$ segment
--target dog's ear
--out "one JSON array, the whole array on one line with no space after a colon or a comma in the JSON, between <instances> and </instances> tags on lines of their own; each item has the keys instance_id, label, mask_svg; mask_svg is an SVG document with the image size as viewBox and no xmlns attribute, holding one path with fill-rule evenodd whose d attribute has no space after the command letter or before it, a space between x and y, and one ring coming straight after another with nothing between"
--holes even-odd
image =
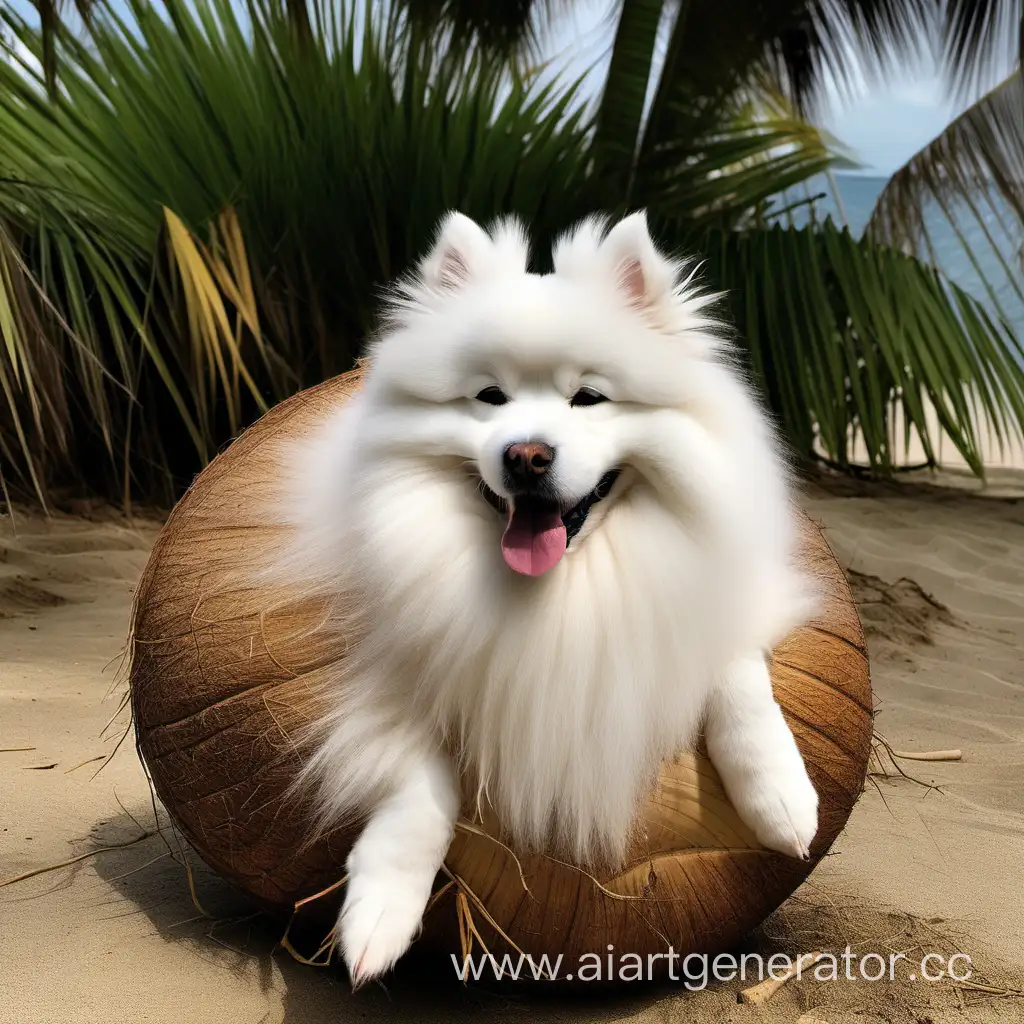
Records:
<instances>
[{"instance_id":1,"label":"dog's ear","mask_svg":"<svg viewBox=\"0 0 1024 1024\"><path fill-rule=\"evenodd\" d=\"M529 257L526 235L518 221L513 218L506 218L495 223L489 234L469 217L457 212L451 212L442 220L434 247L420 265L420 275L424 284L434 292L456 292L468 282L485 274L513 274L525 272Z\"/></svg>"},{"instance_id":2,"label":"dog's ear","mask_svg":"<svg viewBox=\"0 0 1024 1024\"><path fill-rule=\"evenodd\" d=\"M601 244L601 250L613 270L617 283L631 305L641 310L648 310L657 306L671 296L675 280L675 265L659 253L650 236L644 212L638 212L627 217L614 226Z\"/></svg>"},{"instance_id":3,"label":"dog's ear","mask_svg":"<svg viewBox=\"0 0 1024 1024\"><path fill-rule=\"evenodd\" d=\"M421 264L421 275L424 283L433 289L443 291L456 291L479 272L488 259L493 243L485 231L473 220L458 212L451 212L442 220L434 247Z\"/></svg>"}]
</instances>

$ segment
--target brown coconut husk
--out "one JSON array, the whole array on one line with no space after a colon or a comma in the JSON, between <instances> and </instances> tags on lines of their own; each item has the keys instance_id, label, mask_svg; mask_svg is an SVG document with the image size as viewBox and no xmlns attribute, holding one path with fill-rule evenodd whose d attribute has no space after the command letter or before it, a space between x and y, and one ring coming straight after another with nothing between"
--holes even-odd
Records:
<instances>
[{"instance_id":1,"label":"brown coconut husk","mask_svg":"<svg viewBox=\"0 0 1024 1024\"><path fill-rule=\"evenodd\" d=\"M302 901L330 912L337 905L352 828L315 837L310 804L288 795L302 758L297 742L316 711L324 668L344 658L348 639L322 628L328 610L318 601L293 602L253 582L284 529L264 522L259 499L280 485L275 442L299 436L359 386L358 370L296 395L269 412L212 462L174 509L155 546L137 592L131 641L131 699L140 754L171 817L203 860L270 910L290 914ZM501 841L497 822L463 823L456 831L426 922L424 941L457 954L482 941L491 952L511 949L548 955L619 952L712 952L730 947L790 895L837 838L863 788L872 735L872 701L864 636L845 576L816 525L804 520L803 558L826 592L820 618L792 633L772 654L772 683L820 797L820 827L808 863L763 850L728 802L714 768L702 753L684 753L665 764L644 806L624 868L593 873L544 854L519 857Z\"/></svg>"}]
</instances>

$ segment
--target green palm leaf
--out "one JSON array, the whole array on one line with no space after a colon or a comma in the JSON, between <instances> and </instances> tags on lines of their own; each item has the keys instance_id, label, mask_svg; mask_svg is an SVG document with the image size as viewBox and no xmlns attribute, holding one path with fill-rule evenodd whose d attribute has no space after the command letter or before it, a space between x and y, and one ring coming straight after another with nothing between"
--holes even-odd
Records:
<instances>
[{"instance_id":1,"label":"green palm leaf","mask_svg":"<svg viewBox=\"0 0 1024 1024\"><path fill-rule=\"evenodd\" d=\"M877 201L867 231L872 237L927 257L934 249L934 239L929 226L929 213L935 210L945 213L947 222L958 214L976 221L999 253L1001 249L988 227L995 219L1019 241L1024 241L1024 80L1016 72L963 113L892 175Z\"/></svg>"},{"instance_id":2,"label":"green palm leaf","mask_svg":"<svg viewBox=\"0 0 1024 1024\"><path fill-rule=\"evenodd\" d=\"M821 454L841 466L853 466L858 443L866 453L865 469L890 473L906 455L896 444L916 437L930 462L936 463L940 437L946 436L974 472L982 474L979 439L980 423L996 425L998 442L1020 438L1024 415L1024 355L1007 325L992 318L981 303L944 279L937 270L891 248L858 239L828 222L815 228L751 230L718 233L703 240L711 286L728 290L727 304L755 372L783 429L801 455Z\"/></svg>"},{"instance_id":3,"label":"green palm leaf","mask_svg":"<svg viewBox=\"0 0 1024 1024\"><path fill-rule=\"evenodd\" d=\"M766 49L795 15L793 4L630 2L623 7L609 83L592 123L572 83L539 83L492 56L493 40L459 30L464 5L444 3L434 30L402 4L310 4L307 30L296 31L294 3L254 0L242 16L230 0L169 0L159 8L134 0L129 10L100 5L83 40L58 27L53 37L61 73L59 100L48 96L45 73L13 55L0 63L0 474L43 497L54 482L71 478L109 493L169 499L241 424L299 387L350 367L374 321L378 290L420 254L442 212L456 206L480 220L515 211L529 222L542 252L554 235L594 208L649 207L656 230L675 247L705 252L714 286L726 289L753 370L796 451L851 465L862 443L872 470L889 471L900 459L894 443L907 423L933 460L945 435L978 472L981 423L1007 438L1017 433L1023 408L1019 350L1002 320L922 263L872 238L859 242L828 224L800 231L784 228L781 194L836 165L842 154L768 83ZM41 33L8 11L0 19L36 61L44 57ZM872 0L873 32L884 37L893 8Z\"/></svg>"},{"instance_id":4,"label":"green palm leaf","mask_svg":"<svg viewBox=\"0 0 1024 1024\"><path fill-rule=\"evenodd\" d=\"M8 240L0 291L0 473L44 494L50 480L80 469L93 485L121 494L126 487L170 497L231 433L268 404L351 364L373 322L379 289L421 252L442 212L456 204L481 219L516 209L552 236L571 214L589 142L572 86L527 85L453 32L417 42L408 24L367 2L318 9L304 41L283 6L267 0L242 13L227 0L196 6L173 0L162 8L135 2L125 23L114 8L99 5L84 40L58 29L62 99L48 99L43 75L14 55L0 63L0 222ZM42 55L42 35L9 11L1 17L13 36L37 59Z\"/></svg>"}]
</instances>

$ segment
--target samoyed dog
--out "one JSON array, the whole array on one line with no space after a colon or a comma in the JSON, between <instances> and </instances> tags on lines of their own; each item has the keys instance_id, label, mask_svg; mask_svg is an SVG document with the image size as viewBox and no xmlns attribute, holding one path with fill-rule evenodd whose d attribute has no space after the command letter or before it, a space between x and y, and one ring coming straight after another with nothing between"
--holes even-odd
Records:
<instances>
[{"instance_id":1,"label":"samoyed dog","mask_svg":"<svg viewBox=\"0 0 1024 1024\"><path fill-rule=\"evenodd\" d=\"M444 219L433 250L394 291L360 391L282 457L289 475L283 516L296 540L276 570L298 588L344 594L344 607L357 610L359 640L339 666L302 785L315 785L326 822L366 821L348 859L348 882L336 934L355 985L388 969L413 941L461 809L486 800L518 850L547 850L591 866L619 863L660 763L705 735L707 750L738 813L767 848L806 858L817 827L817 796L771 688L765 653L812 610L813 588L793 559L798 526L777 441L710 311L713 299L694 288L686 267L657 251L641 213L613 225L589 219L557 242L553 274L529 274L527 238L514 221L486 230L455 212Z\"/></svg>"}]
</instances>

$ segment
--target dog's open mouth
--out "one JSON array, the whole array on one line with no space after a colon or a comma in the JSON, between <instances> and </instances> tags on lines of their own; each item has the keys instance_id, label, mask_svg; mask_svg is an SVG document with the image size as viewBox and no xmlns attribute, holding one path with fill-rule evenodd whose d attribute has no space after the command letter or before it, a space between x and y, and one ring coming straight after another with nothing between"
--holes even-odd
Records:
<instances>
[{"instance_id":1,"label":"dog's open mouth","mask_svg":"<svg viewBox=\"0 0 1024 1024\"><path fill-rule=\"evenodd\" d=\"M548 499L527 495L516 496L510 503L503 499L481 482L481 488L485 498L500 513L509 517L501 542L502 554L507 564L516 572L530 576L539 576L551 569L561 560L569 543L581 530L592 507L610 493L619 475L620 470L614 469L605 474L592 491L570 509L563 511L559 504Z\"/></svg>"}]
</instances>

